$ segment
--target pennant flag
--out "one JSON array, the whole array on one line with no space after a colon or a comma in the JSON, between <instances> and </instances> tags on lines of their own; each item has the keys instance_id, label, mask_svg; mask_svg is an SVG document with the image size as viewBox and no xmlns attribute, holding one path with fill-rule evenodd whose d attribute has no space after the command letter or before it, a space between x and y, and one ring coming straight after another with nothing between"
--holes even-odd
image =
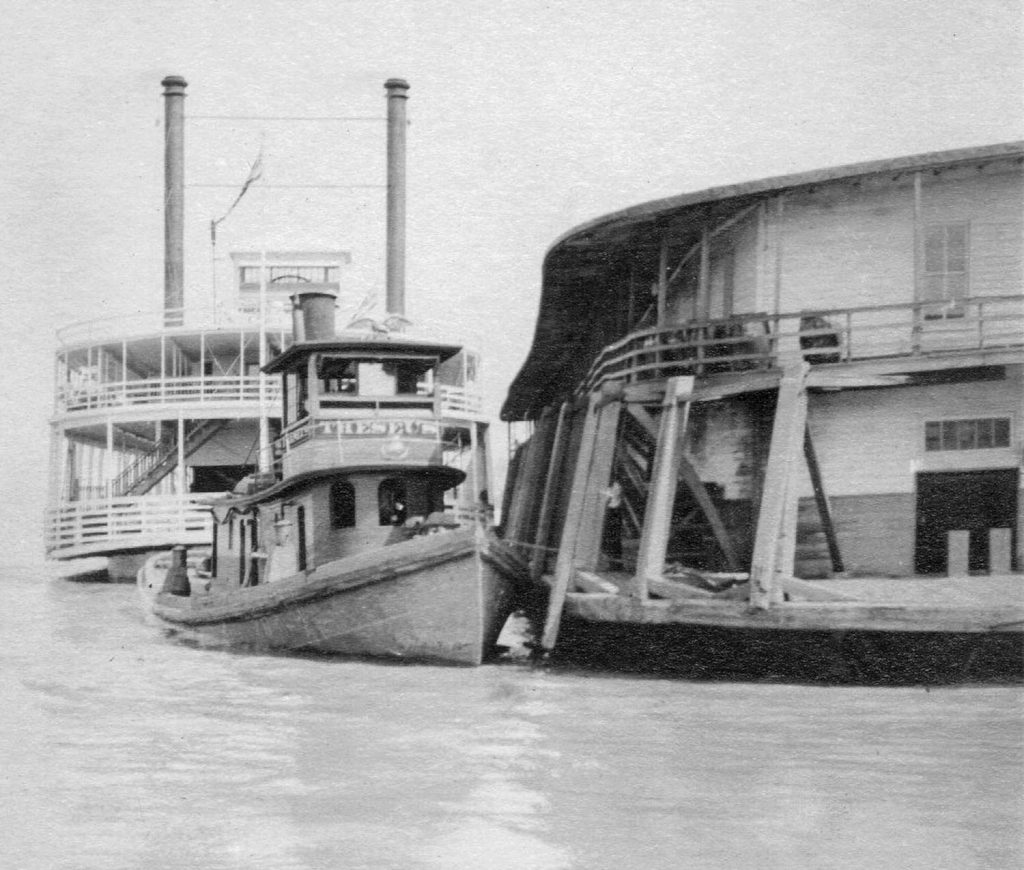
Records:
<instances>
[{"instance_id":1,"label":"pennant flag","mask_svg":"<svg viewBox=\"0 0 1024 870\"><path fill-rule=\"evenodd\" d=\"M212 243L216 244L216 227L228 217L238 204L252 185L262 177L263 171L263 150L261 145L260 150L255 160L252 164L248 175L242 186L240 191L226 213L219 219L215 220L211 220L211 239Z\"/></svg>"}]
</instances>

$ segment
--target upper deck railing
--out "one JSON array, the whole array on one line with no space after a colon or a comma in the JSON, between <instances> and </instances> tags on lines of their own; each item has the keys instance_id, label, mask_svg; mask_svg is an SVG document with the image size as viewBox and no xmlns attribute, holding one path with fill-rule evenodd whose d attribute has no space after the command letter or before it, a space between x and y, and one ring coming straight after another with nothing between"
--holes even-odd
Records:
<instances>
[{"instance_id":1,"label":"upper deck railing","mask_svg":"<svg viewBox=\"0 0 1024 870\"><path fill-rule=\"evenodd\" d=\"M594 389L607 380L639 380L681 374L709 374L773 368L785 361L801 357L810 364L845 363L887 358L912 360L927 356L958 354L1024 346L1024 296L970 297L953 303L913 303L802 311L785 314L753 314L639 330L601 349L579 388L583 393Z\"/></svg>"},{"instance_id":2,"label":"upper deck railing","mask_svg":"<svg viewBox=\"0 0 1024 870\"><path fill-rule=\"evenodd\" d=\"M235 403L260 404L260 375L207 376L170 377L59 385L56 391L56 413L70 413L122 407L140 407L170 404L184 404L206 406L213 404ZM264 400L273 409L280 403L281 391L279 378L267 376L264 380Z\"/></svg>"},{"instance_id":3,"label":"upper deck railing","mask_svg":"<svg viewBox=\"0 0 1024 870\"><path fill-rule=\"evenodd\" d=\"M163 308L123 315L86 320L67 325L57 331L58 344L62 347L117 340L130 336L153 334L169 330L197 331L202 330L236 329L257 330L260 324L259 304L243 300L234 304L165 310ZM276 300L270 300L265 307L264 328L270 332L291 331L290 305Z\"/></svg>"}]
</instances>

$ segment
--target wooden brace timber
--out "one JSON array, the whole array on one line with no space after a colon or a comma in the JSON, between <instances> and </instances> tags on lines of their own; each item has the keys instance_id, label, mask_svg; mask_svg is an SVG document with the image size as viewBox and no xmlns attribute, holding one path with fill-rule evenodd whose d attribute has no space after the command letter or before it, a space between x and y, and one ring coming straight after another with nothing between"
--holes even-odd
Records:
<instances>
[{"instance_id":1,"label":"wooden brace timber","mask_svg":"<svg viewBox=\"0 0 1024 870\"><path fill-rule=\"evenodd\" d=\"M741 567L739 559L725 525L713 501L710 497L694 466L692 458L683 450L679 457L679 477L691 492L708 521L731 570L736 571ZM658 439L659 435L654 417L645 409L634 405L627 405L627 410L653 439Z\"/></svg>"},{"instance_id":2,"label":"wooden brace timber","mask_svg":"<svg viewBox=\"0 0 1024 870\"><path fill-rule=\"evenodd\" d=\"M646 600L649 580L661 578L668 544L671 515L675 497L682 451L682 440L686 430L689 408L689 398L692 393L694 378L689 376L671 377L667 383L651 476L651 480L637 560L634 596L641 600Z\"/></svg>"},{"instance_id":3,"label":"wooden brace timber","mask_svg":"<svg viewBox=\"0 0 1024 870\"><path fill-rule=\"evenodd\" d=\"M834 573L844 573L844 567L827 497L824 486L809 426L805 424L804 445L804 453L819 515L825 534Z\"/></svg>"},{"instance_id":4,"label":"wooden brace timber","mask_svg":"<svg viewBox=\"0 0 1024 870\"><path fill-rule=\"evenodd\" d=\"M712 529L718 544L725 556L729 568L733 571L738 571L741 566L727 529L713 501L707 491L688 455L684 451L679 458L679 478L684 482L703 512Z\"/></svg>"},{"instance_id":5,"label":"wooden brace timber","mask_svg":"<svg viewBox=\"0 0 1024 870\"><path fill-rule=\"evenodd\" d=\"M556 498L556 482L561 480L560 469L566 453L568 432L567 419L570 412L570 403L564 402L559 410L546 474L534 541L535 547L530 557L529 568L531 579L536 580L542 575L546 560L546 549L550 532L550 526Z\"/></svg>"},{"instance_id":6,"label":"wooden brace timber","mask_svg":"<svg viewBox=\"0 0 1024 870\"><path fill-rule=\"evenodd\" d=\"M579 570L575 572L573 579L575 587L584 592L592 592L614 594L619 594L620 590L618 586L594 573L587 571Z\"/></svg>"},{"instance_id":7,"label":"wooden brace timber","mask_svg":"<svg viewBox=\"0 0 1024 870\"><path fill-rule=\"evenodd\" d=\"M572 488L559 548L541 643L543 650L551 651L555 646L568 587L577 569L592 570L597 559L603 526L606 499L605 494L614 459L617 429L622 403L610 399L606 391L597 391L591 394L574 471Z\"/></svg>"},{"instance_id":8,"label":"wooden brace timber","mask_svg":"<svg viewBox=\"0 0 1024 870\"><path fill-rule=\"evenodd\" d=\"M768 462L757 527L751 568L750 605L765 610L781 592L775 584L776 575L791 576L795 546L796 516L796 487L794 479L805 427L807 403L805 380L809 366L802 362L787 368L780 385L772 432Z\"/></svg>"}]
</instances>

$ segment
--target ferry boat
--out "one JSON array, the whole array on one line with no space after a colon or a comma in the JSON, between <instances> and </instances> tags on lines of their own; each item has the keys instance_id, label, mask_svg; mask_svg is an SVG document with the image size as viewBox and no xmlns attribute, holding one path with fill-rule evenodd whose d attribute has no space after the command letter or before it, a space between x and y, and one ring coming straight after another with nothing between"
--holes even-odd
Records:
<instances>
[{"instance_id":1,"label":"ferry boat","mask_svg":"<svg viewBox=\"0 0 1024 870\"><path fill-rule=\"evenodd\" d=\"M479 665L494 651L496 640L515 603L515 583L490 547L486 431L473 390L478 359L459 345L417 336L404 316L404 178L406 81L388 80L387 310L382 322L359 317L338 334L335 329L337 290L325 283L300 287L294 295L291 342L260 368L261 375L279 376L280 428L255 468L227 494L199 500L213 520L211 547L189 549L186 544L149 556L137 574L138 589L148 616L176 636L212 646L376 656Z\"/></svg>"},{"instance_id":2,"label":"ferry boat","mask_svg":"<svg viewBox=\"0 0 1024 870\"><path fill-rule=\"evenodd\" d=\"M189 305L185 299L183 246L185 80L171 75L162 82L165 107L165 274L163 306L118 317L100 317L59 329L50 440L50 480L44 528L45 556L59 565L60 573L73 576L80 564L92 570L101 556L108 579L133 583L147 558L177 545L192 547L212 544L213 525L205 497L231 492L237 483L270 463L270 444L281 435L282 395L276 380L262 372L260 367L292 345L292 296L301 291L334 294L342 325L366 313L366 294L343 280L353 257L345 250L243 250L230 253L230 272L215 266L214 288L189 284ZM488 484L487 426L479 388L480 358L466 348L441 365L433 385L443 414L457 426L444 460L467 471L469 483L448 494L447 508L465 513ZM387 266L393 272L400 266L398 242ZM389 197L399 203L400 184L390 184ZM389 231L399 223L389 210ZM388 175L401 171L396 157Z\"/></svg>"},{"instance_id":3,"label":"ferry boat","mask_svg":"<svg viewBox=\"0 0 1024 870\"><path fill-rule=\"evenodd\" d=\"M775 633L1016 635L1024 631L1024 504L1021 475L1024 379L1024 232L1022 222L1024 143L1010 143L845 166L722 187L645 203L591 221L559 238L544 258L541 307L532 347L501 412L523 435L504 496L504 547L540 597L541 648L551 652L562 639L602 633L623 646L659 627L680 638L701 628Z\"/></svg>"}]
</instances>

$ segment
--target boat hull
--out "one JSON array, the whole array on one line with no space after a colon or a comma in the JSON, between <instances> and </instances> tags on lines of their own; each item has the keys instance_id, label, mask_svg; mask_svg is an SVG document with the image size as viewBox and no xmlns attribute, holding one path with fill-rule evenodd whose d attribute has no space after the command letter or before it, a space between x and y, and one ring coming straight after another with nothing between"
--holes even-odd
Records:
<instances>
[{"instance_id":1,"label":"boat hull","mask_svg":"<svg viewBox=\"0 0 1024 870\"><path fill-rule=\"evenodd\" d=\"M194 594L186 597L159 592L166 569L154 558L139 572L139 589L151 618L177 637L206 646L238 649L296 651L478 665L493 653L498 635L515 605L515 589L509 577L488 558L486 540L468 532L421 538L322 566L313 572L247 589L205 593L198 578L193 579Z\"/></svg>"}]
</instances>

